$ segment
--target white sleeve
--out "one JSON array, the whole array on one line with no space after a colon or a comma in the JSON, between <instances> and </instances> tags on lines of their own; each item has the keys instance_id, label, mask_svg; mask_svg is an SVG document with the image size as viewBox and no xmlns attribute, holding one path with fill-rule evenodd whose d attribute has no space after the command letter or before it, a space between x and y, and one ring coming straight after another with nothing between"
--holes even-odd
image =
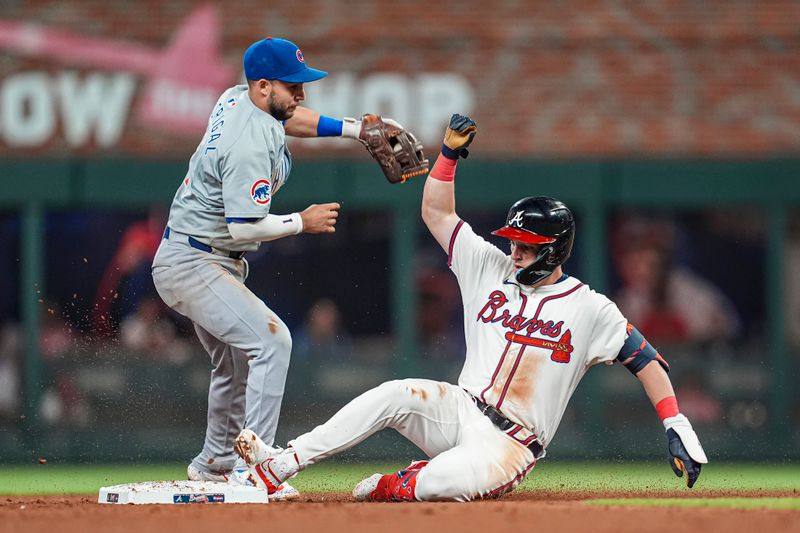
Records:
<instances>
[{"instance_id":1,"label":"white sleeve","mask_svg":"<svg viewBox=\"0 0 800 533\"><path fill-rule=\"evenodd\" d=\"M614 303L606 297L596 293L596 297L601 299L600 307L595 321L590 342L590 347L587 353L587 366L605 362L610 363L616 359L626 339L626 329L628 321L622 314Z\"/></svg>"},{"instance_id":2,"label":"white sleeve","mask_svg":"<svg viewBox=\"0 0 800 533\"><path fill-rule=\"evenodd\" d=\"M475 233L469 224L460 220L453 231L448 250L448 265L456 276L461 290L463 300L465 304L477 296L477 291L481 284L481 278L494 272L501 276L505 271L510 271L511 262L508 256L496 247Z\"/></svg>"},{"instance_id":3,"label":"white sleeve","mask_svg":"<svg viewBox=\"0 0 800 533\"><path fill-rule=\"evenodd\" d=\"M292 235L297 235L303 231L303 224L302 219L299 213L293 213L288 215L274 215L270 214L254 222L228 222L228 229L234 240L246 242L263 242L275 240L284 237Z\"/></svg>"}]
</instances>

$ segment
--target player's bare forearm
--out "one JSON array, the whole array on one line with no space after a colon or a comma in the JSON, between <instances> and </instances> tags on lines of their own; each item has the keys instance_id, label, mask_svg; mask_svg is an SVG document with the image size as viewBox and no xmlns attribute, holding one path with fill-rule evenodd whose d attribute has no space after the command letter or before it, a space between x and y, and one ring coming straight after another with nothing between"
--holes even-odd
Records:
<instances>
[{"instance_id":1,"label":"player's bare forearm","mask_svg":"<svg viewBox=\"0 0 800 533\"><path fill-rule=\"evenodd\" d=\"M294 114L291 118L287 120L284 126L287 135L294 137L306 138L313 137L317 137L317 130L320 114L306 107L298 106L295 110Z\"/></svg>"},{"instance_id":2,"label":"player's bare forearm","mask_svg":"<svg viewBox=\"0 0 800 533\"><path fill-rule=\"evenodd\" d=\"M446 252L449 248L449 243L453 230L460 219L455 212L454 181L442 181L429 176L425 183L422 202L422 219L435 239Z\"/></svg>"},{"instance_id":3,"label":"player's bare forearm","mask_svg":"<svg viewBox=\"0 0 800 533\"><path fill-rule=\"evenodd\" d=\"M654 407L663 399L674 395L674 391L670 380L667 374L658 361L653 360L644 367L636 375L642 384L647 395Z\"/></svg>"},{"instance_id":4,"label":"player's bare forearm","mask_svg":"<svg viewBox=\"0 0 800 533\"><path fill-rule=\"evenodd\" d=\"M665 428L668 441L668 447L671 468L678 477L685 477L688 488L693 487L699 477L702 465L708 462L706 455L692 426L686 416L680 413L671 383L665 370L657 360L652 360L636 374L643 386Z\"/></svg>"},{"instance_id":5,"label":"player's bare forearm","mask_svg":"<svg viewBox=\"0 0 800 533\"><path fill-rule=\"evenodd\" d=\"M468 153L467 148L472 141L477 130L477 126L473 120L465 116L453 114L446 130L441 152L425 183L422 204L422 218L429 230L445 252L449 252L450 240L459 219L455 211L455 205L454 182L459 159L467 157Z\"/></svg>"}]
</instances>

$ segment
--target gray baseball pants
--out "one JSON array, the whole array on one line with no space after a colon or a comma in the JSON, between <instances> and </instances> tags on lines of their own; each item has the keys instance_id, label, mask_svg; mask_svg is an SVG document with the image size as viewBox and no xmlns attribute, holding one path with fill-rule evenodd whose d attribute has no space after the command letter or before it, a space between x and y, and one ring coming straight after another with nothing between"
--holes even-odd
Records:
<instances>
[{"instance_id":1,"label":"gray baseball pants","mask_svg":"<svg viewBox=\"0 0 800 533\"><path fill-rule=\"evenodd\" d=\"M227 473L234 465L238 457L233 450L234 439L244 426L253 429L268 445L274 442L291 352L291 337L287 326L268 306L244 285L249 266L244 259L234 259L202 251L189 246L185 236L172 232L169 238L162 241L154 259L152 271L156 289L167 305L193 321L198 338L210 356L213 365L208 398L207 428L203 450L192 462L199 470L215 473Z\"/></svg>"}]
</instances>

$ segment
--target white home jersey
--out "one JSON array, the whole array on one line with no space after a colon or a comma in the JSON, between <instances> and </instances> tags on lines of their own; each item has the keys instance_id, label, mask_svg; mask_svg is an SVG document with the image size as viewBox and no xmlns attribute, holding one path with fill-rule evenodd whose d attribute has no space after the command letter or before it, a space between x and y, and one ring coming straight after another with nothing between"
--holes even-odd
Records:
<instances>
[{"instance_id":1,"label":"white home jersey","mask_svg":"<svg viewBox=\"0 0 800 533\"><path fill-rule=\"evenodd\" d=\"M571 396L589 367L602 362L613 363L625 341L627 321L614 303L575 278L566 276L557 283L537 288L521 285L515 280L515 268L509 256L474 233L469 224L459 221L450 240L448 264L459 281L465 314L466 360L458 384L475 397L501 411L504 416L535 434L544 446L548 445L558 426Z\"/></svg>"}]
</instances>

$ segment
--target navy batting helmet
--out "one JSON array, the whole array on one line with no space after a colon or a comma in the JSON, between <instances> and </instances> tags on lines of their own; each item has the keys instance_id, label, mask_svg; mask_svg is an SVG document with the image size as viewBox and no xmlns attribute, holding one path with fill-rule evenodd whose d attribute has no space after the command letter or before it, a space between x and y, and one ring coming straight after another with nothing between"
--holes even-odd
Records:
<instances>
[{"instance_id":1,"label":"navy batting helmet","mask_svg":"<svg viewBox=\"0 0 800 533\"><path fill-rule=\"evenodd\" d=\"M531 265L517 272L516 279L521 284L532 285L547 277L570 257L575 233L575 223L573 214L565 204L558 200L548 197L539 196L524 198L513 204L509 210L505 226L493 232L493 234L526 244L541 245L536 257Z\"/></svg>"}]
</instances>

